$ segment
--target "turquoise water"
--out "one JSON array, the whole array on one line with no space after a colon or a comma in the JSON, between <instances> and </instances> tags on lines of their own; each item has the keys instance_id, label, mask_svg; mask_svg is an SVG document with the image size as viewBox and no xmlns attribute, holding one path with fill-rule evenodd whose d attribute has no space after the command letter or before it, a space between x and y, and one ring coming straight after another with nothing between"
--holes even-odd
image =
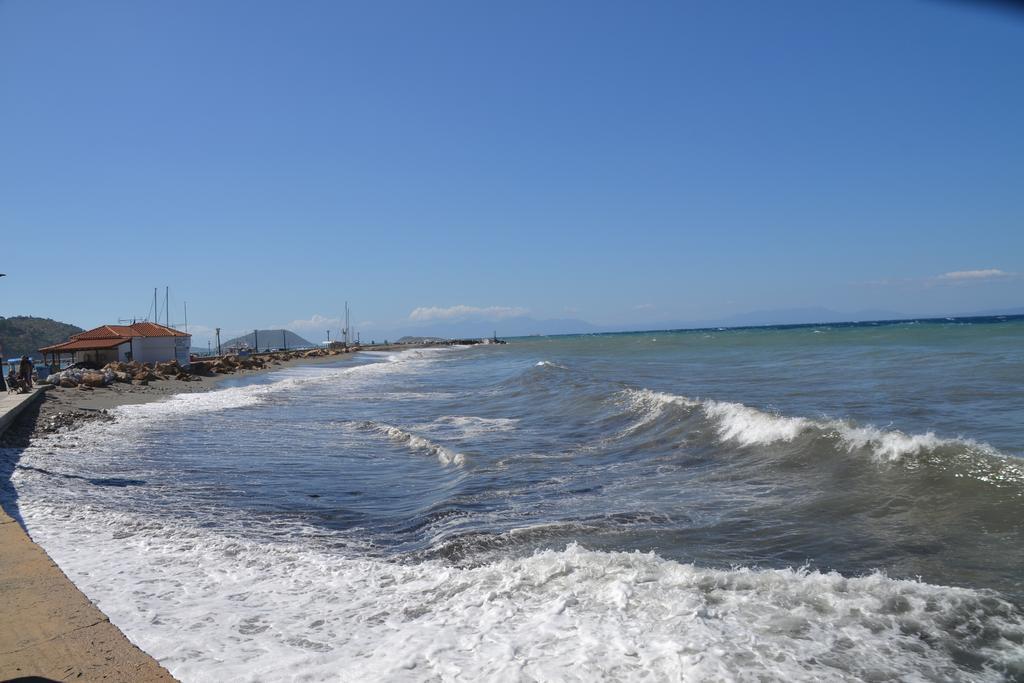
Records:
<instances>
[{"instance_id":1,"label":"turquoise water","mask_svg":"<svg viewBox=\"0 0 1024 683\"><path fill-rule=\"evenodd\" d=\"M288 679L300 672L311 680L612 679L699 680L733 678L999 680L1024 676L1024 320L1019 318L528 338L493 346L361 355L333 366L293 367L214 392L119 409L116 424L90 426L4 456L17 462L6 497L23 515L31 532L118 625L185 680Z\"/></svg>"}]
</instances>

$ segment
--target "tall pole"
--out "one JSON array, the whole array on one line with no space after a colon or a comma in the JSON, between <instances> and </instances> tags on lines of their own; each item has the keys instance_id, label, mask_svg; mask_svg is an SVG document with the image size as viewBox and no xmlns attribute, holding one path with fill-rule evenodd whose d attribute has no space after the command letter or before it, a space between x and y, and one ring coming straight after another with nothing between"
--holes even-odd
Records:
<instances>
[{"instance_id":1,"label":"tall pole","mask_svg":"<svg viewBox=\"0 0 1024 683\"><path fill-rule=\"evenodd\" d=\"M257 353L258 351L258 329L254 329L254 349Z\"/></svg>"},{"instance_id":2,"label":"tall pole","mask_svg":"<svg viewBox=\"0 0 1024 683\"><path fill-rule=\"evenodd\" d=\"M222 355L221 347L221 343L220 336L221 328L217 327L216 329L215 327L216 332L216 336L218 347L218 356Z\"/></svg>"},{"instance_id":3,"label":"tall pole","mask_svg":"<svg viewBox=\"0 0 1024 683\"><path fill-rule=\"evenodd\" d=\"M287 350L287 348L286 331L282 329L282 345L284 350Z\"/></svg>"},{"instance_id":4,"label":"tall pole","mask_svg":"<svg viewBox=\"0 0 1024 683\"><path fill-rule=\"evenodd\" d=\"M0 366L2 366L2 360L3 351L2 344L0 344ZM1 273L0 274L0 278L7 276L5 275L7 274ZM1 377L0 381L3 381ZM6 386L6 383L4 383L4 386ZM58 361L58 366L59 364L59 359Z\"/></svg>"},{"instance_id":5,"label":"tall pole","mask_svg":"<svg viewBox=\"0 0 1024 683\"><path fill-rule=\"evenodd\" d=\"M158 303L157 294L158 288L154 287L153 312L153 322L158 323L159 319Z\"/></svg>"},{"instance_id":6,"label":"tall pole","mask_svg":"<svg viewBox=\"0 0 1024 683\"><path fill-rule=\"evenodd\" d=\"M186 334L188 331L187 305L187 300L186 302L183 302L184 308L184 325Z\"/></svg>"},{"instance_id":7,"label":"tall pole","mask_svg":"<svg viewBox=\"0 0 1024 683\"><path fill-rule=\"evenodd\" d=\"M345 303L345 326L343 331L344 333L344 344L347 349L350 341L350 318L349 305L347 301Z\"/></svg>"},{"instance_id":8,"label":"tall pole","mask_svg":"<svg viewBox=\"0 0 1024 683\"><path fill-rule=\"evenodd\" d=\"M167 327L170 327L169 320L169 286L166 286L165 291L165 323Z\"/></svg>"}]
</instances>

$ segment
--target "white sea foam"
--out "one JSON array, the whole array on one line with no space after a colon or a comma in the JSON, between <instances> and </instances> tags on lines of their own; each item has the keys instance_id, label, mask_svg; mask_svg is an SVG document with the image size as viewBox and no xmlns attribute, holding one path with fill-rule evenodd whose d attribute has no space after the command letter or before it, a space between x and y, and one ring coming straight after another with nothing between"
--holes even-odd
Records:
<instances>
[{"instance_id":1,"label":"white sea foam","mask_svg":"<svg viewBox=\"0 0 1024 683\"><path fill-rule=\"evenodd\" d=\"M488 418L464 415L449 415L439 417L431 422L417 425L417 429L430 433L435 433L462 439L471 439L498 433L514 432L520 420L513 418Z\"/></svg>"},{"instance_id":2,"label":"white sea foam","mask_svg":"<svg viewBox=\"0 0 1024 683\"><path fill-rule=\"evenodd\" d=\"M896 460L905 455L911 455L945 446L958 444L983 450L985 447L973 441L966 439L953 440L940 438L931 432L910 435L894 430L883 430L870 426L856 427L840 422L829 423L836 431L842 444L849 450L869 448L877 457L889 460Z\"/></svg>"},{"instance_id":3,"label":"white sea foam","mask_svg":"<svg viewBox=\"0 0 1024 683\"><path fill-rule=\"evenodd\" d=\"M639 411L660 413L667 406L696 407L700 402L686 397L663 392L659 392L647 389L628 389L623 392L623 396L629 406Z\"/></svg>"},{"instance_id":4,"label":"white sea foam","mask_svg":"<svg viewBox=\"0 0 1024 683\"><path fill-rule=\"evenodd\" d=\"M566 366L550 361L542 360L536 363L534 367L549 367L563 369L567 369Z\"/></svg>"},{"instance_id":5,"label":"white sea foam","mask_svg":"<svg viewBox=\"0 0 1024 683\"><path fill-rule=\"evenodd\" d=\"M182 394L174 395L163 401L149 403L117 406L109 411L114 416L133 421L145 421L189 414L219 411L250 406L259 403L262 396L278 388L273 384L215 390L207 392Z\"/></svg>"},{"instance_id":6,"label":"white sea foam","mask_svg":"<svg viewBox=\"0 0 1024 683\"><path fill-rule=\"evenodd\" d=\"M136 429L152 422L196 414L243 408L259 404L276 395L299 390L315 384L339 383L349 391L338 394L341 398L357 389L374 385L382 375L414 371L435 360L448 350L447 348L415 350L391 354L375 353L384 360L380 362L349 365L343 367L299 366L274 371L264 377L270 381L239 387L233 387L204 392L177 394L156 402L118 406L108 411L117 418L121 430ZM103 430L118 430L118 426L102 425Z\"/></svg>"},{"instance_id":7,"label":"white sea foam","mask_svg":"<svg viewBox=\"0 0 1024 683\"><path fill-rule=\"evenodd\" d=\"M444 465L453 464L461 467L465 462L465 456L461 453L456 452L411 432L392 425L372 422L364 423L365 428L373 430L386 436L393 441L404 444L411 450L423 452L436 457Z\"/></svg>"},{"instance_id":8,"label":"white sea foam","mask_svg":"<svg viewBox=\"0 0 1024 683\"><path fill-rule=\"evenodd\" d=\"M706 416L715 422L719 436L724 440L731 440L745 446L783 441L791 441L813 424L809 419L788 417L770 414L735 402L706 401L700 404Z\"/></svg>"},{"instance_id":9,"label":"white sea foam","mask_svg":"<svg viewBox=\"0 0 1024 683\"><path fill-rule=\"evenodd\" d=\"M979 592L870 575L860 578L797 570L705 569L648 554L596 552L574 546L471 568L456 568L436 562L402 564L304 547L237 540L212 531L72 506L57 500L52 504L21 502L31 532L69 575L127 635L184 681L263 680L442 680L939 680L992 681L1024 674L1023 618L1010 604ZM971 651L987 662L984 669L961 669L954 652Z\"/></svg>"},{"instance_id":10,"label":"white sea foam","mask_svg":"<svg viewBox=\"0 0 1024 683\"><path fill-rule=\"evenodd\" d=\"M685 397L646 389L635 390L630 388L621 393L618 397L627 409L639 414L640 419L626 430L627 434L632 433L660 419L670 407L692 408L698 406L699 403Z\"/></svg>"}]
</instances>

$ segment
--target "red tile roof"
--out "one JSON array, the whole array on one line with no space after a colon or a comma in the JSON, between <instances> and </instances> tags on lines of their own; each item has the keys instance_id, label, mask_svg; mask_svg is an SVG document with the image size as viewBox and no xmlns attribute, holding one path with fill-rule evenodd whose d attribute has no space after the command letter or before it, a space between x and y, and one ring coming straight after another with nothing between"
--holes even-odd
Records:
<instances>
[{"instance_id":1,"label":"red tile roof","mask_svg":"<svg viewBox=\"0 0 1024 683\"><path fill-rule=\"evenodd\" d=\"M166 326L150 322L141 322L130 325L104 325L70 337L74 339L103 339L117 337L127 338L134 337L163 337L168 336L181 337L188 336L187 334Z\"/></svg>"},{"instance_id":2,"label":"red tile roof","mask_svg":"<svg viewBox=\"0 0 1024 683\"><path fill-rule=\"evenodd\" d=\"M117 325L104 325L72 336L71 340L90 339L128 338L133 336L131 326Z\"/></svg>"},{"instance_id":3,"label":"red tile roof","mask_svg":"<svg viewBox=\"0 0 1024 683\"><path fill-rule=\"evenodd\" d=\"M47 353L52 352L67 352L81 350L110 349L128 343L130 339L118 337L117 338L90 340L86 339L80 340L73 340L38 349L41 352Z\"/></svg>"},{"instance_id":4,"label":"red tile roof","mask_svg":"<svg viewBox=\"0 0 1024 683\"><path fill-rule=\"evenodd\" d=\"M160 324L149 322L142 322L129 325L105 325L71 336L69 341L38 349L42 352L114 348L128 341L134 337L187 337L191 335Z\"/></svg>"},{"instance_id":5,"label":"red tile roof","mask_svg":"<svg viewBox=\"0 0 1024 683\"><path fill-rule=\"evenodd\" d=\"M135 336L152 337L170 336L179 337L191 336L191 335L169 327L150 322L141 322L129 326L133 331Z\"/></svg>"}]
</instances>

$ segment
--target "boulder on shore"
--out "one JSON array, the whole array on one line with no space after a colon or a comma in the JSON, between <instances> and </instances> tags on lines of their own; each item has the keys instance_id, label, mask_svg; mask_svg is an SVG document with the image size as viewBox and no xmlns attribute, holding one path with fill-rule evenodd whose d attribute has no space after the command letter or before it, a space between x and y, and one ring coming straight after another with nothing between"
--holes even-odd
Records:
<instances>
[{"instance_id":1,"label":"boulder on shore","mask_svg":"<svg viewBox=\"0 0 1024 683\"><path fill-rule=\"evenodd\" d=\"M102 387L106 385L105 376L102 372L94 371L89 371L82 374L81 385L94 388Z\"/></svg>"}]
</instances>

